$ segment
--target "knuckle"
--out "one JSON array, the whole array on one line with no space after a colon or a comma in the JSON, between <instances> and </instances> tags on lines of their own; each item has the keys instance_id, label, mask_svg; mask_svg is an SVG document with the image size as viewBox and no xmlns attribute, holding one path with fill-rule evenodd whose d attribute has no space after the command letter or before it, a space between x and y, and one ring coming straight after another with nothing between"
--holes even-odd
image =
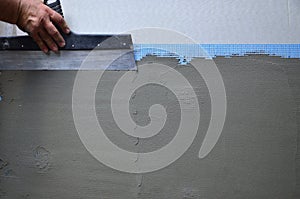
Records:
<instances>
[{"instance_id":1,"label":"knuckle","mask_svg":"<svg viewBox=\"0 0 300 199\"><path fill-rule=\"evenodd\" d=\"M49 34L52 36L58 36L59 34L58 30L54 30L52 29Z\"/></svg>"},{"instance_id":2,"label":"knuckle","mask_svg":"<svg viewBox=\"0 0 300 199\"><path fill-rule=\"evenodd\" d=\"M37 38L34 39L37 44L39 47L43 47L44 45L43 41L41 39Z\"/></svg>"},{"instance_id":3,"label":"knuckle","mask_svg":"<svg viewBox=\"0 0 300 199\"><path fill-rule=\"evenodd\" d=\"M50 38L45 38L45 41L48 45L52 45L53 42L52 41Z\"/></svg>"},{"instance_id":4,"label":"knuckle","mask_svg":"<svg viewBox=\"0 0 300 199\"><path fill-rule=\"evenodd\" d=\"M50 18L56 23L60 25L65 23L63 22L65 22L63 17L57 13L56 12L54 13L51 15L50 14Z\"/></svg>"},{"instance_id":5,"label":"knuckle","mask_svg":"<svg viewBox=\"0 0 300 199\"><path fill-rule=\"evenodd\" d=\"M62 24L64 24L64 20L60 15L57 21L57 23Z\"/></svg>"},{"instance_id":6,"label":"knuckle","mask_svg":"<svg viewBox=\"0 0 300 199\"><path fill-rule=\"evenodd\" d=\"M35 38L39 38L39 30L35 29L36 30L31 29L31 31L29 33L30 36L35 39Z\"/></svg>"},{"instance_id":7,"label":"knuckle","mask_svg":"<svg viewBox=\"0 0 300 199\"><path fill-rule=\"evenodd\" d=\"M32 26L32 32L33 32L37 31L40 27L40 24L38 23L33 23Z\"/></svg>"},{"instance_id":8,"label":"knuckle","mask_svg":"<svg viewBox=\"0 0 300 199\"><path fill-rule=\"evenodd\" d=\"M43 46L43 42L39 40L35 42L40 46Z\"/></svg>"}]
</instances>

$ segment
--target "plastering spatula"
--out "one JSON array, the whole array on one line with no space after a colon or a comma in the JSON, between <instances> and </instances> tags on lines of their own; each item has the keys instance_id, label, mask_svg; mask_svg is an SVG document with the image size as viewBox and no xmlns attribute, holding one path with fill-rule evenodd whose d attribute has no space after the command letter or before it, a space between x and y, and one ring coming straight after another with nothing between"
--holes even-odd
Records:
<instances>
[{"instance_id":1,"label":"plastering spatula","mask_svg":"<svg viewBox=\"0 0 300 199\"><path fill-rule=\"evenodd\" d=\"M135 62L131 34L113 35L84 35L71 32L71 33L67 35L62 33L66 43L65 47L61 48L59 54L52 53L49 55L44 54L30 36L0 37L0 70L81 70L96 70L100 69L113 70L136 70L136 64ZM60 0L49 3L45 0L44 3L63 16Z\"/></svg>"}]
</instances>

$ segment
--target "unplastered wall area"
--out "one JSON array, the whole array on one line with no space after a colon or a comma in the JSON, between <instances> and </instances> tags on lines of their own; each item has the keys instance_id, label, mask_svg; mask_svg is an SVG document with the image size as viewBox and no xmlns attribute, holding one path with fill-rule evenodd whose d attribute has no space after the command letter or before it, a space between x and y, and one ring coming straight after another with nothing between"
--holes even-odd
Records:
<instances>
[{"instance_id":1,"label":"unplastered wall area","mask_svg":"<svg viewBox=\"0 0 300 199\"><path fill-rule=\"evenodd\" d=\"M18 31L16 26L6 23L0 21L0 36L13 36L17 35L17 31ZM20 33L18 34L24 34L20 31L19 31Z\"/></svg>"},{"instance_id":2,"label":"unplastered wall area","mask_svg":"<svg viewBox=\"0 0 300 199\"><path fill-rule=\"evenodd\" d=\"M136 60L140 60L147 55L166 56L170 54L175 54L182 64L184 64L194 58L199 57L211 58L217 56L228 56L237 55L242 56L248 53L257 54L265 54L274 55L286 58L300 58L300 1L296 0L254 0L250 1L246 0L192 0L188 1L182 0L155 0L151 1L143 0L134 0L124 1L120 0L102 1L93 0L87 1L67 1L63 1L66 18L73 30L77 32L100 33L132 33L136 51ZM186 46L187 43L202 44L199 50L186 51L182 49L190 49L190 46ZM159 44L177 44L177 46L164 46ZM205 55L196 52L205 50ZM186 39L181 39L183 35Z\"/></svg>"},{"instance_id":3,"label":"unplastered wall area","mask_svg":"<svg viewBox=\"0 0 300 199\"><path fill-rule=\"evenodd\" d=\"M298 0L219 0L191 0L187 1L183 0L154 0L150 1L146 0L111 0L107 1L91 0L84 1L76 0L71 1L61 0L65 17L71 28L74 32L81 33L131 33L133 37L134 46L136 50L136 60L140 60L147 55L167 56L171 53L176 55L181 63L185 63L196 57L200 57L211 58L217 56L227 56L238 55L242 56L248 53L257 54L266 54L280 56L286 58L300 58L300 1ZM0 35L16 35L16 30L10 25L0 24ZM192 47L185 44L197 44L200 49L196 50L194 45L190 51L184 50ZM196 53L204 50L206 54ZM25 34L18 30L17 34ZM164 44L173 44L171 47Z\"/></svg>"},{"instance_id":4,"label":"unplastered wall area","mask_svg":"<svg viewBox=\"0 0 300 199\"><path fill-rule=\"evenodd\" d=\"M264 43L300 43L300 1L296 0L224 0L191 0L187 1L183 0L154 0L150 1L146 0L114 0L104 1L94 0L82 1L76 0L72 1L62 0L66 18L73 30L79 32L91 32L120 33L147 27L154 27L172 30L185 34L194 40L198 43L217 44L233 44L248 43L253 44ZM148 43L147 38L139 38L135 43Z\"/></svg>"}]
</instances>

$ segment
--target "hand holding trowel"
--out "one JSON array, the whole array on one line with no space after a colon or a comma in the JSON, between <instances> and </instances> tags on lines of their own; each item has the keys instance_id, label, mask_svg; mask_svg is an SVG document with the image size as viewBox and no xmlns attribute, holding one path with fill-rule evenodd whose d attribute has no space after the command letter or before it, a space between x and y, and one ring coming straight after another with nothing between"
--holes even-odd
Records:
<instances>
[{"instance_id":1,"label":"hand holding trowel","mask_svg":"<svg viewBox=\"0 0 300 199\"><path fill-rule=\"evenodd\" d=\"M19 28L28 33L31 37L27 36L5 37L0 37L0 58L5 61L0 63L0 70L14 69L29 70L35 70L39 69L48 70L77 70L84 59L87 55L86 51L95 49L104 51L97 56L97 61L102 59L107 63L111 62L115 63L112 68L123 70L129 70L136 69L133 50L131 35L126 34L118 35L84 35L72 33L64 19L60 0L44 1L44 5L40 0L0 0L0 19L10 23L17 24ZM50 49L55 52L59 50L68 52L60 53L55 59L50 56L46 57L36 52L40 49L47 53ZM3 7L14 7L18 9L18 14L10 13ZM116 62L114 54L127 54ZM106 68L105 66L97 67L102 63L98 63L90 67L95 69L102 68ZM35 61L26 59L28 56L35 57ZM77 59L72 60L69 58L77 58Z\"/></svg>"},{"instance_id":2,"label":"hand holding trowel","mask_svg":"<svg viewBox=\"0 0 300 199\"><path fill-rule=\"evenodd\" d=\"M58 27L62 32L66 34L70 33L70 30L67 25L63 17L60 2L59 0L49 4L47 0L44 1L44 3L40 0L0 0L0 19L10 23L15 24L22 30L30 35L38 45L46 54L50 48L53 52L57 52L59 47L64 47L65 43L64 39L61 34L56 27Z\"/></svg>"}]
</instances>

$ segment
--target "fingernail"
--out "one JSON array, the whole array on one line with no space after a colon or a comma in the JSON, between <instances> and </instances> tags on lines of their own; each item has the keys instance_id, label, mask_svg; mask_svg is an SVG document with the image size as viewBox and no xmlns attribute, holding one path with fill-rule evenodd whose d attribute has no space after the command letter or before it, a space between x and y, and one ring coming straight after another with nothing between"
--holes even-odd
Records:
<instances>
[{"instance_id":1,"label":"fingernail","mask_svg":"<svg viewBox=\"0 0 300 199\"><path fill-rule=\"evenodd\" d=\"M48 52L48 49L44 48L46 49L43 49L43 52L46 54L48 54L49 50Z\"/></svg>"},{"instance_id":2,"label":"fingernail","mask_svg":"<svg viewBox=\"0 0 300 199\"><path fill-rule=\"evenodd\" d=\"M60 45L60 47L64 47L65 46L65 42L61 42Z\"/></svg>"},{"instance_id":3,"label":"fingernail","mask_svg":"<svg viewBox=\"0 0 300 199\"><path fill-rule=\"evenodd\" d=\"M68 34L71 32L69 28L67 28L66 31L67 35Z\"/></svg>"},{"instance_id":4,"label":"fingernail","mask_svg":"<svg viewBox=\"0 0 300 199\"><path fill-rule=\"evenodd\" d=\"M55 46L53 46L52 49L54 52L58 52L58 48Z\"/></svg>"}]
</instances>

